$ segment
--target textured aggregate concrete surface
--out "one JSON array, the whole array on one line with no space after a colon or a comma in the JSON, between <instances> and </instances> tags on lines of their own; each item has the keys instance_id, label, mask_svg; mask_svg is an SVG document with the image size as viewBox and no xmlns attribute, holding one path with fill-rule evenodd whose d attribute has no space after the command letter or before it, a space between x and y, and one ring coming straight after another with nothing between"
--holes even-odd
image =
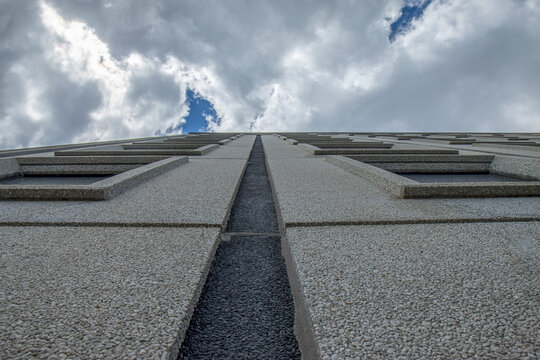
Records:
<instances>
[{"instance_id":1,"label":"textured aggregate concrete surface","mask_svg":"<svg viewBox=\"0 0 540 360\"><path fill-rule=\"evenodd\" d=\"M95 183L95 182L100 181L108 177L109 176L26 176L22 177L17 177L9 179L4 180L0 180L0 184L5 185L68 185L79 185Z\"/></svg>"},{"instance_id":2,"label":"textured aggregate concrete surface","mask_svg":"<svg viewBox=\"0 0 540 360\"><path fill-rule=\"evenodd\" d=\"M247 159L249 155L256 137L255 135L246 135L234 140L230 142L225 146L221 146L217 149L208 153L200 159Z\"/></svg>"},{"instance_id":3,"label":"textured aggregate concrete surface","mask_svg":"<svg viewBox=\"0 0 540 360\"><path fill-rule=\"evenodd\" d=\"M501 182L522 181L524 180L509 177L501 175L492 174L458 173L443 174L439 173L433 173L429 174L421 173L401 173L397 175L406 177L421 183L446 182Z\"/></svg>"},{"instance_id":4,"label":"textured aggregate concrete surface","mask_svg":"<svg viewBox=\"0 0 540 360\"><path fill-rule=\"evenodd\" d=\"M518 217L540 217L540 202L537 197L529 198L511 198L512 208L499 209L509 202L502 199L460 199L456 201L441 199L413 199L403 200L388 194L371 181L365 180L325 161L325 159L291 159L269 160L269 172L272 179L285 224L307 223L320 224L331 222L407 221L474 218L479 216L479 211L469 211L475 204L482 203L492 205L480 212L482 216L495 217L499 216L507 218Z\"/></svg>"},{"instance_id":5,"label":"textured aggregate concrete surface","mask_svg":"<svg viewBox=\"0 0 540 360\"><path fill-rule=\"evenodd\" d=\"M473 147L470 145L443 144L424 140L411 140L406 142L395 140L385 140L391 143L402 146L420 147L441 148L459 149L462 154L479 154L483 153L522 156L534 158L539 158L540 154L532 149L514 149L507 147L503 149L498 149L492 146L480 146L476 145ZM360 139L364 137L356 137Z\"/></svg>"},{"instance_id":6,"label":"textured aggregate concrete surface","mask_svg":"<svg viewBox=\"0 0 540 360\"><path fill-rule=\"evenodd\" d=\"M219 228L161 228L43 227L2 227L0 233L2 275L0 281L0 359L54 358L85 359L166 358L171 350L180 343L197 300L217 244Z\"/></svg>"},{"instance_id":7,"label":"textured aggregate concrete surface","mask_svg":"<svg viewBox=\"0 0 540 360\"><path fill-rule=\"evenodd\" d=\"M62 223L78 222L91 223L110 222L127 224L134 223L160 223L221 225L224 220L242 171L247 159L191 159L188 163L149 180L107 201L94 202L82 201L0 201L0 222L22 222L26 223L39 222Z\"/></svg>"},{"instance_id":8,"label":"textured aggregate concrete surface","mask_svg":"<svg viewBox=\"0 0 540 360\"><path fill-rule=\"evenodd\" d=\"M205 155L204 159L245 159L249 156L250 150L250 146L219 146L221 147Z\"/></svg>"},{"instance_id":9,"label":"textured aggregate concrete surface","mask_svg":"<svg viewBox=\"0 0 540 360\"><path fill-rule=\"evenodd\" d=\"M538 282L540 271L540 224L529 222L506 223L382 225L372 226L293 227L287 229L287 237L292 257L322 359L397 358L405 359L428 358L472 358L535 359L540 357L540 288Z\"/></svg>"}]
</instances>

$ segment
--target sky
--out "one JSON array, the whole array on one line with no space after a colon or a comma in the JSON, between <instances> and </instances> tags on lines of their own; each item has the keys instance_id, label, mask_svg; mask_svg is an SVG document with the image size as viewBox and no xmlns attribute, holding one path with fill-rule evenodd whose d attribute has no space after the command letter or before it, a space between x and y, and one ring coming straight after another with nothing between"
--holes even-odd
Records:
<instances>
[{"instance_id":1,"label":"sky","mask_svg":"<svg viewBox=\"0 0 540 360\"><path fill-rule=\"evenodd\" d=\"M379 0L345 1L234 0L226 1L181 0L0 0L0 149L14 148L204 131L485 131L540 132L540 0Z\"/></svg>"}]
</instances>

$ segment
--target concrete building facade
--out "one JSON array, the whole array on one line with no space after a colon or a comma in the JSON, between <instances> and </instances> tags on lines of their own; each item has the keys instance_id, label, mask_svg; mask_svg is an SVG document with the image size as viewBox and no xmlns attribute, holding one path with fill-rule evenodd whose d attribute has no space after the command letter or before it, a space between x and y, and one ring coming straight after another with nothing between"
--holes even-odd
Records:
<instances>
[{"instance_id":1,"label":"concrete building facade","mask_svg":"<svg viewBox=\"0 0 540 360\"><path fill-rule=\"evenodd\" d=\"M0 152L0 358L145 358L176 359L180 354L218 248L235 236L279 237L294 309L294 333L303 359L416 358L540 358L540 286L540 133L494 133L197 133L184 136L159 137ZM277 227L231 227L231 211L239 194L257 142L262 146L266 173L257 175L269 179L274 203L257 212L257 188L248 191L253 224L263 224L268 211L276 211ZM233 357L234 348L222 355Z\"/></svg>"}]
</instances>

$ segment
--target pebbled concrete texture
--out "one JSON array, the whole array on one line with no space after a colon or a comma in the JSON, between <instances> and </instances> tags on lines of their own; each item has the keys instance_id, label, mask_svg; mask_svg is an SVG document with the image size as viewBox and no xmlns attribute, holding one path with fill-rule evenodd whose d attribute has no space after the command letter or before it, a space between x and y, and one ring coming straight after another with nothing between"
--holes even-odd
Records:
<instances>
[{"instance_id":1,"label":"pebbled concrete texture","mask_svg":"<svg viewBox=\"0 0 540 360\"><path fill-rule=\"evenodd\" d=\"M285 225L304 223L317 225L335 222L339 223L348 222L359 223L383 221L388 222L472 219L477 218L480 213L483 217L516 218L525 216L538 218L540 213L540 203L537 198L511 198L512 207L500 208L509 203L502 198L498 199L462 199L458 201L450 199L400 199L379 188L373 181L365 180L321 159L268 159L269 171ZM479 212L476 205L480 202L490 206ZM273 150L268 148L267 154Z\"/></svg>"},{"instance_id":2,"label":"pebbled concrete texture","mask_svg":"<svg viewBox=\"0 0 540 360\"><path fill-rule=\"evenodd\" d=\"M294 265L317 346L322 359L369 358L374 359L399 358L538 358L540 354L540 318L539 314L540 294L538 279L540 272L540 222L514 223L377 225L379 226L287 227L288 254Z\"/></svg>"},{"instance_id":3,"label":"pebbled concrete texture","mask_svg":"<svg viewBox=\"0 0 540 360\"><path fill-rule=\"evenodd\" d=\"M87 223L100 223L104 222L126 224L140 223L145 224L161 224L168 223L181 224L221 225L224 221L236 187L247 159L198 159L190 158L189 162L145 182L107 201L94 202L88 201L71 201L67 202L49 201L0 201L0 223L31 223L35 222L56 223L82 222Z\"/></svg>"},{"instance_id":4,"label":"pebbled concrete texture","mask_svg":"<svg viewBox=\"0 0 540 360\"><path fill-rule=\"evenodd\" d=\"M200 158L207 159L245 159L249 157L250 149L251 151L252 144L245 145L239 146L233 146L232 147L233 143L229 143L231 144L224 145Z\"/></svg>"},{"instance_id":5,"label":"pebbled concrete texture","mask_svg":"<svg viewBox=\"0 0 540 360\"><path fill-rule=\"evenodd\" d=\"M251 148L255 140L256 136L257 135L244 135L235 139L231 142L227 144L228 147L243 146L247 146Z\"/></svg>"},{"instance_id":6,"label":"pebbled concrete texture","mask_svg":"<svg viewBox=\"0 0 540 360\"><path fill-rule=\"evenodd\" d=\"M540 159L522 158L507 156L502 156L495 156L494 161L491 163L490 170L495 173L511 176L519 176L525 179L534 180L540 180Z\"/></svg>"},{"instance_id":7,"label":"pebbled concrete texture","mask_svg":"<svg viewBox=\"0 0 540 360\"><path fill-rule=\"evenodd\" d=\"M0 179L7 178L20 174L20 167L17 161L13 158L8 158L4 159L0 158Z\"/></svg>"},{"instance_id":8,"label":"pebbled concrete texture","mask_svg":"<svg viewBox=\"0 0 540 360\"><path fill-rule=\"evenodd\" d=\"M269 172L273 181L284 224L308 223L316 225L331 222L415 221L450 219L476 218L479 213L474 206L479 201L491 206L482 210L482 216L518 217L527 216L538 217L540 213L540 203L537 198L511 198L512 208L500 209L501 205L509 203L503 199L490 199L489 203L482 199L460 199L460 201L441 199L399 199L378 188L374 183L349 173L344 170L326 162L322 159L269 161ZM470 211L469 204L474 207L475 211Z\"/></svg>"},{"instance_id":9,"label":"pebbled concrete texture","mask_svg":"<svg viewBox=\"0 0 540 360\"><path fill-rule=\"evenodd\" d=\"M230 142L225 145L220 146L219 148L204 155L201 159L246 159L248 158L254 142L256 137L257 136L251 135L241 137Z\"/></svg>"},{"instance_id":10,"label":"pebbled concrete texture","mask_svg":"<svg viewBox=\"0 0 540 360\"><path fill-rule=\"evenodd\" d=\"M377 185L391 195L401 198L453 198L499 197L540 196L540 182L536 181L524 182L514 181L495 184L488 182L444 183L419 184L419 182L413 181L404 176L400 176L387 171L382 170L378 167L341 156L326 156L327 161ZM448 171L455 171L452 166ZM405 170L412 170L405 166Z\"/></svg>"},{"instance_id":11,"label":"pebbled concrete texture","mask_svg":"<svg viewBox=\"0 0 540 360\"><path fill-rule=\"evenodd\" d=\"M380 163L370 163L369 164L391 172L438 172L442 173L447 172L478 172L480 173L489 171L489 163L417 163L399 163L401 162L393 163L386 162Z\"/></svg>"},{"instance_id":12,"label":"pebbled concrete texture","mask_svg":"<svg viewBox=\"0 0 540 360\"><path fill-rule=\"evenodd\" d=\"M499 175L487 173L488 174L468 173L451 173L447 174L435 173L431 174L421 173L401 173L400 175L421 183L446 182L498 182L525 181L520 179Z\"/></svg>"},{"instance_id":13,"label":"pebbled concrete texture","mask_svg":"<svg viewBox=\"0 0 540 360\"><path fill-rule=\"evenodd\" d=\"M265 152L266 159L281 159L310 158L314 158L314 156L296 145L293 145L277 137L273 136L261 136L261 141L262 141Z\"/></svg>"},{"instance_id":14,"label":"pebbled concrete texture","mask_svg":"<svg viewBox=\"0 0 540 360\"><path fill-rule=\"evenodd\" d=\"M0 199L27 200L103 200L112 198L129 189L132 189L143 182L188 162L188 157L171 157L169 158L135 168L117 175L109 177L89 185L0 185Z\"/></svg>"},{"instance_id":15,"label":"pebbled concrete texture","mask_svg":"<svg viewBox=\"0 0 540 360\"><path fill-rule=\"evenodd\" d=\"M103 174L116 174L131 170L137 167L141 166L141 164L104 164L92 165L87 164L83 165L24 165L20 167L23 174L28 175L76 175Z\"/></svg>"},{"instance_id":16,"label":"pebbled concrete texture","mask_svg":"<svg viewBox=\"0 0 540 360\"><path fill-rule=\"evenodd\" d=\"M251 147L249 146L234 146L229 147L223 146L211 152L204 157L206 159L246 159L249 155Z\"/></svg>"},{"instance_id":17,"label":"pebbled concrete texture","mask_svg":"<svg viewBox=\"0 0 540 360\"><path fill-rule=\"evenodd\" d=\"M218 239L219 228L141 228L53 227L2 227L0 233L1 254L0 301L0 358L11 359L46 358L96 359L113 358L166 358L176 354L203 285Z\"/></svg>"},{"instance_id":18,"label":"pebbled concrete texture","mask_svg":"<svg viewBox=\"0 0 540 360\"><path fill-rule=\"evenodd\" d=\"M479 146L471 147L471 145L452 145L428 141L421 139L407 141L409 146L419 148L428 148L451 149L459 149L460 153L465 154L483 154L481 153L508 155L525 156L523 157L539 158L540 154L536 151L531 151L532 149L519 150L506 147L503 149L499 149L491 147ZM388 139L384 141L395 143L398 146L405 146L404 141L392 140ZM363 139L363 137L359 137L357 138Z\"/></svg>"},{"instance_id":19,"label":"pebbled concrete texture","mask_svg":"<svg viewBox=\"0 0 540 360\"><path fill-rule=\"evenodd\" d=\"M23 177L18 177L4 180L0 180L0 185L32 185L36 186L45 185L84 185L94 183L104 179L108 176L25 176Z\"/></svg>"},{"instance_id":20,"label":"pebbled concrete texture","mask_svg":"<svg viewBox=\"0 0 540 360\"><path fill-rule=\"evenodd\" d=\"M31 156L17 157L16 161L20 166L31 165L94 165L101 164L99 165L110 164L146 164L157 161L167 158L163 156L117 157L98 156L94 157L90 156L80 157L70 157L68 156L58 157L52 156Z\"/></svg>"}]
</instances>

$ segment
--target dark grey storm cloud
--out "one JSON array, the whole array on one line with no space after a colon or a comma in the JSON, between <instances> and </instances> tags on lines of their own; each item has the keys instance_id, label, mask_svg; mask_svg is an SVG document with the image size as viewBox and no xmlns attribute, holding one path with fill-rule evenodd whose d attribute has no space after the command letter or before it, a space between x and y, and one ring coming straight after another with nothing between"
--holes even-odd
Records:
<instances>
[{"instance_id":1,"label":"dark grey storm cloud","mask_svg":"<svg viewBox=\"0 0 540 360\"><path fill-rule=\"evenodd\" d=\"M217 131L274 130L425 130L540 131L540 36L540 4L534 0L434 0L425 9L424 13L411 21L404 33L389 42L390 26L400 15L405 2L401 0L349 2L307 1L162 1L0 0L0 146L4 148L149 135L171 128L180 128L189 110L185 93L190 88L212 103L222 122L209 125Z\"/></svg>"}]
</instances>

